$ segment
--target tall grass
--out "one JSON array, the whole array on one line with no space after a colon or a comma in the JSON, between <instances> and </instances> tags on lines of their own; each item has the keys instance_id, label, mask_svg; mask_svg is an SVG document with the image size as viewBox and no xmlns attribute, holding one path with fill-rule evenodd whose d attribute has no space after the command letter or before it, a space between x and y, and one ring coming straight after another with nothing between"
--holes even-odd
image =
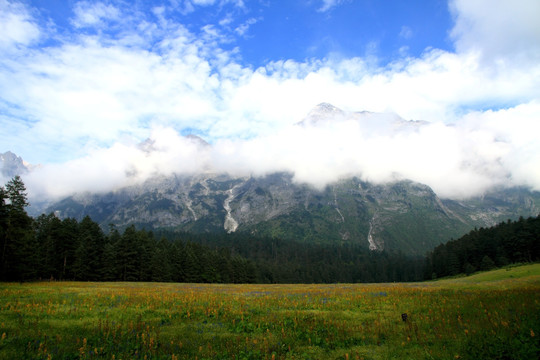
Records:
<instances>
[{"instance_id":1,"label":"tall grass","mask_svg":"<svg viewBox=\"0 0 540 360\"><path fill-rule=\"evenodd\" d=\"M0 359L327 359L534 359L540 356L540 265L533 265L528 268L514 268L466 278L411 284L260 285L217 285L189 284L56 282L24 284L0 284Z\"/></svg>"}]
</instances>

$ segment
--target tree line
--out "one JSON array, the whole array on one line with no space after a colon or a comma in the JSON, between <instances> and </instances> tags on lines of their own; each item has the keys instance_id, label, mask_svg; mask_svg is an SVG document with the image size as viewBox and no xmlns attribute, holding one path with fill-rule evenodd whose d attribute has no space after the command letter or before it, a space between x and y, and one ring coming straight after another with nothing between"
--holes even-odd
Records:
<instances>
[{"instance_id":1,"label":"tree line","mask_svg":"<svg viewBox=\"0 0 540 360\"><path fill-rule=\"evenodd\" d=\"M488 270L514 263L529 262L540 262L540 216L525 219L521 217L516 221L509 220L500 223L494 227L475 229L458 239L440 245L427 255L424 278L430 278L450 276L460 274L470 274L479 270Z\"/></svg>"},{"instance_id":2,"label":"tree line","mask_svg":"<svg viewBox=\"0 0 540 360\"><path fill-rule=\"evenodd\" d=\"M234 253L250 260L255 264L257 282L262 283L341 283L396 282L419 281L423 279L423 258L407 256L399 252L371 252L367 247L357 243L326 244L299 242L289 239L285 239L265 237L254 237L247 233L219 234L192 234L184 233L181 238L206 246L212 246L225 247ZM179 234L162 231L164 237L173 238Z\"/></svg>"},{"instance_id":3,"label":"tree line","mask_svg":"<svg viewBox=\"0 0 540 360\"><path fill-rule=\"evenodd\" d=\"M21 281L41 279L75 280L88 281L152 281L249 283L255 281L255 270L252 262L223 248L211 248L192 242L184 242L179 239L172 241L163 238L157 239L152 232L130 226L121 232L111 224L108 235L88 216L80 221L70 218L61 220L53 214L39 216L35 219L28 216L24 208L28 205L25 186L19 177L15 177L7 183L5 187L0 187L0 235L1 245L0 280L5 281Z\"/></svg>"},{"instance_id":4,"label":"tree line","mask_svg":"<svg viewBox=\"0 0 540 360\"><path fill-rule=\"evenodd\" d=\"M314 283L403 281L422 280L422 260L414 261L400 254L374 253L359 245L318 245L271 238L257 238L247 234L228 234L224 233L204 234L193 234L159 230L154 232L130 226L122 231L110 224L107 234L88 216L79 221L72 218L60 219L53 214L44 214L34 219L28 216L24 208L28 205L25 186L19 177L15 177L0 189L0 235L2 251L0 280L5 281L22 281L40 279L95 281L154 281L232 283Z\"/></svg>"},{"instance_id":5,"label":"tree line","mask_svg":"<svg viewBox=\"0 0 540 360\"><path fill-rule=\"evenodd\" d=\"M111 224L106 232L88 216L79 221L72 218L60 219L53 214L44 214L34 219L26 213L25 208L28 204L25 186L20 177L14 177L4 187L0 187L0 281L22 281L42 279L93 281L149 281L172 282L239 283L313 283L398 282L415 281L472 272L516 262L539 261L540 217L510 221L489 229L476 229L463 237L438 246L424 258L406 256L399 252L374 252L358 244L312 244L283 239L254 237L246 233L191 234L160 230L150 231L130 226L121 231Z\"/></svg>"}]
</instances>

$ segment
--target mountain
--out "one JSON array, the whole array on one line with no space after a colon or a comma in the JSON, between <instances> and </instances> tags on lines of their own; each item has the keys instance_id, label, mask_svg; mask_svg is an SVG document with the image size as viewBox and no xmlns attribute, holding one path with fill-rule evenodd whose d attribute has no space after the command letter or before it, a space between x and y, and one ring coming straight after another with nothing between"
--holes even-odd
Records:
<instances>
[{"instance_id":1,"label":"mountain","mask_svg":"<svg viewBox=\"0 0 540 360\"><path fill-rule=\"evenodd\" d=\"M168 176L156 175L139 184L123 187L107 193L77 193L45 207L32 209L34 215L53 212L61 218L73 217L79 220L88 215L106 229L111 223L123 229L132 224L151 229L165 229L198 233L221 232L243 232L258 237L275 237L313 243L341 243L360 244L372 250L394 250L409 254L422 255L441 243L461 236L476 227L489 227L506 220L538 215L540 211L540 193L521 188L507 188L495 189L481 196L459 201L441 198L428 186L408 180L399 180L382 184L368 183L356 177L343 178L320 189L294 181L294 173L278 172L257 177L247 176L242 177L213 172L209 167L204 172L193 175L172 174ZM408 121L392 113L347 112L322 102L295 126L318 126L331 128L334 122L360 122L368 134L415 133L428 123L421 121ZM22 159L9 152L2 155L2 174L14 174L28 171ZM154 141L148 139L137 147L149 155L155 151ZM188 137L205 149L213 146L197 136Z\"/></svg>"},{"instance_id":2,"label":"mountain","mask_svg":"<svg viewBox=\"0 0 540 360\"><path fill-rule=\"evenodd\" d=\"M411 120L406 120L394 113L378 113L366 111L354 112L347 112L327 103L321 103L311 110L303 120L296 124L300 126L318 126L343 121L353 121L361 123L363 128L373 135L378 134L391 134L400 131L415 131L422 126L429 123L425 121Z\"/></svg>"},{"instance_id":3,"label":"mountain","mask_svg":"<svg viewBox=\"0 0 540 360\"><path fill-rule=\"evenodd\" d=\"M399 250L407 254L421 255L435 246L452 238L456 238L476 227L487 227L508 219L516 219L520 216L537 216L540 208L540 193L521 189L505 189L465 201L441 199L427 186L409 181L402 181L381 185L370 184L353 177L332 184L321 190L293 182L291 173L277 173L261 177L234 177L218 174L160 177L153 178L140 185L128 187L105 194L80 194L66 198L47 209L62 218L69 217L80 219L88 214L105 228L112 222L122 229L132 223L149 228L164 228L198 233L211 232L246 232L256 236L268 236L307 242L328 243L360 243L373 250Z\"/></svg>"},{"instance_id":4,"label":"mountain","mask_svg":"<svg viewBox=\"0 0 540 360\"><path fill-rule=\"evenodd\" d=\"M29 165L23 161L23 159L10 151L0 154L0 173L3 178L9 179L17 175L22 175L28 173L29 169Z\"/></svg>"}]
</instances>

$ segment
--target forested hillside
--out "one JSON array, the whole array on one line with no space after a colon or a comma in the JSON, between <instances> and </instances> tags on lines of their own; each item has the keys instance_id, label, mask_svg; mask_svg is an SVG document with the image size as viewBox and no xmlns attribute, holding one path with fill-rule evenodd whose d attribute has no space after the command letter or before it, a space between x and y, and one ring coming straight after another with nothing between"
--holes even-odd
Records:
<instances>
[{"instance_id":1,"label":"forested hillside","mask_svg":"<svg viewBox=\"0 0 540 360\"><path fill-rule=\"evenodd\" d=\"M517 221L513 222L509 220L490 228L475 229L462 237L437 246L427 257L426 274L432 273L432 277L440 277L454 275L461 273L469 274L478 270L489 270L496 267L500 267L511 263L528 262L536 262L540 260L540 216L526 219L522 217Z\"/></svg>"},{"instance_id":2,"label":"forested hillside","mask_svg":"<svg viewBox=\"0 0 540 360\"><path fill-rule=\"evenodd\" d=\"M333 283L413 281L485 270L515 262L530 262L540 260L540 217L504 222L492 228L474 230L461 238L436 247L426 258L406 256L399 252L372 251L358 244L318 244L300 243L285 239L253 236L245 233L220 233L194 234L158 230L154 232L129 226L121 232L112 223L106 234L97 223L87 216L80 221L72 218L60 219L53 214L41 215L34 219L25 212L27 202L24 184L17 176L0 189L0 214L1 266L0 281L23 281L39 279L107 281L143 281L223 283Z\"/></svg>"},{"instance_id":3,"label":"forested hillside","mask_svg":"<svg viewBox=\"0 0 540 360\"><path fill-rule=\"evenodd\" d=\"M24 185L19 177L15 177L2 189L1 216L1 238L2 242L1 281L21 281L39 279L110 281L158 281L246 283L250 282L273 283L305 283L409 281L422 279L421 259L415 261L398 253L373 252L360 245L336 245L304 244L273 238L258 238L245 234L195 234L168 232L153 232L129 226L122 233L112 224L107 234L88 216L79 221L72 218L61 220L52 214L39 216L35 219L28 216L24 209L27 204Z\"/></svg>"}]
</instances>

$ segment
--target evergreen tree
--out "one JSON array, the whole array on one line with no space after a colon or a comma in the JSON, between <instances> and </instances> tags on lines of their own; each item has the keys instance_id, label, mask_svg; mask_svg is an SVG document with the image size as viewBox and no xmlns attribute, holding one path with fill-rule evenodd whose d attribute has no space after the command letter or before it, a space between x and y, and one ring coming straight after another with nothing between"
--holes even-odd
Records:
<instances>
[{"instance_id":1,"label":"evergreen tree","mask_svg":"<svg viewBox=\"0 0 540 360\"><path fill-rule=\"evenodd\" d=\"M75 248L75 258L73 266L73 271L75 279L80 280L98 281L102 278L103 264L103 256L105 245L105 237L99 225L93 221L88 215L79 223L77 235L78 242Z\"/></svg>"},{"instance_id":2,"label":"evergreen tree","mask_svg":"<svg viewBox=\"0 0 540 360\"><path fill-rule=\"evenodd\" d=\"M161 238L156 244L150 261L151 281L164 282L168 282L173 281L172 268L170 257L171 252L170 246L165 238Z\"/></svg>"},{"instance_id":3,"label":"evergreen tree","mask_svg":"<svg viewBox=\"0 0 540 360\"><path fill-rule=\"evenodd\" d=\"M170 248L170 260L171 280L175 282L185 282L185 278L184 267L185 260L184 247L181 241L178 240L173 242Z\"/></svg>"},{"instance_id":4,"label":"evergreen tree","mask_svg":"<svg viewBox=\"0 0 540 360\"><path fill-rule=\"evenodd\" d=\"M119 256L117 252L119 248L121 239L120 233L114 224L109 224L109 232L106 239L106 243L104 248L103 259L103 266L102 271L104 278L104 280L109 281L120 280L121 278L119 268Z\"/></svg>"},{"instance_id":5,"label":"evergreen tree","mask_svg":"<svg viewBox=\"0 0 540 360\"><path fill-rule=\"evenodd\" d=\"M116 257L117 259L116 249L115 245L108 238L104 247L103 258L102 279L104 281L114 281L118 279L118 271L116 265Z\"/></svg>"},{"instance_id":6,"label":"evergreen tree","mask_svg":"<svg viewBox=\"0 0 540 360\"><path fill-rule=\"evenodd\" d=\"M9 181L6 185L5 189L8 198L10 202L11 209L16 209L20 211L24 211L24 210L29 204L27 198L26 188L21 178L17 175Z\"/></svg>"},{"instance_id":7,"label":"evergreen tree","mask_svg":"<svg viewBox=\"0 0 540 360\"><path fill-rule=\"evenodd\" d=\"M36 275L36 268L37 259L35 239L32 229L32 220L25 211L25 207L29 205L27 199L26 188L20 177L16 176L6 184L4 196L7 196L7 204L2 206L7 212L7 217L3 220L6 223L4 232L2 248L2 278L5 280L17 280L21 281L30 279Z\"/></svg>"},{"instance_id":8,"label":"evergreen tree","mask_svg":"<svg viewBox=\"0 0 540 360\"><path fill-rule=\"evenodd\" d=\"M194 244L189 243L184 246L184 262L182 267L184 274L184 281L189 283L200 282L201 277L201 273L199 259L196 252Z\"/></svg>"},{"instance_id":9,"label":"evergreen tree","mask_svg":"<svg viewBox=\"0 0 540 360\"><path fill-rule=\"evenodd\" d=\"M73 266L75 259L75 252L77 247L79 224L76 219L70 218L62 220L61 229L60 233L58 234L59 238L57 242L57 251L60 257L61 266L60 279L74 279Z\"/></svg>"},{"instance_id":10,"label":"evergreen tree","mask_svg":"<svg viewBox=\"0 0 540 360\"><path fill-rule=\"evenodd\" d=\"M82 238L81 238L75 252L75 260L73 265L73 269L74 279L82 281L93 280L96 273L95 269L91 269L91 263L93 263L90 258L91 254L91 250L89 248L93 242L91 235L87 234Z\"/></svg>"},{"instance_id":11,"label":"evergreen tree","mask_svg":"<svg viewBox=\"0 0 540 360\"><path fill-rule=\"evenodd\" d=\"M40 260L37 265L39 276L45 278L58 279L60 274L60 267L58 263L57 242L59 235L59 224L61 227L61 221L58 219L52 213L48 215L42 214L34 221L34 231L36 239L38 256Z\"/></svg>"},{"instance_id":12,"label":"evergreen tree","mask_svg":"<svg viewBox=\"0 0 540 360\"><path fill-rule=\"evenodd\" d=\"M157 245L154 238L152 233L144 230L139 230L141 231L136 231L136 243L135 247L137 252L137 262L136 266L138 270L138 281L150 281L152 276L151 264L152 258L156 249ZM167 264L165 263L162 265L167 266Z\"/></svg>"},{"instance_id":13,"label":"evergreen tree","mask_svg":"<svg viewBox=\"0 0 540 360\"><path fill-rule=\"evenodd\" d=\"M7 236L8 218L9 214L8 207L6 203L7 198L7 193L4 188L0 185L0 279L4 279L5 267L5 258L7 246L7 241L6 234Z\"/></svg>"},{"instance_id":14,"label":"evergreen tree","mask_svg":"<svg viewBox=\"0 0 540 360\"><path fill-rule=\"evenodd\" d=\"M472 265L470 263L466 263L464 267L464 270L466 275L470 275L476 271L476 268Z\"/></svg>"},{"instance_id":15,"label":"evergreen tree","mask_svg":"<svg viewBox=\"0 0 540 360\"><path fill-rule=\"evenodd\" d=\"M139 280L138 257L137 246L138 238L137 240L138 235L134 225L130 225L121 236L118 243L116 244L117 266L119 274L119 280L124 281L135 281Z\"/></svg>"},{"instance_id":16,"label":"evergreen tree","mask_svg":"<svg viewBox=\"0 0 540 360\"><path fill-rule=\"evenodd\" d=\"M484 271L493 269L495 267L495 263L494 262L489 256L485 255L482 259L481 265L480 266L481 270L485 270Z\"/></svg>"}]
</instances>

